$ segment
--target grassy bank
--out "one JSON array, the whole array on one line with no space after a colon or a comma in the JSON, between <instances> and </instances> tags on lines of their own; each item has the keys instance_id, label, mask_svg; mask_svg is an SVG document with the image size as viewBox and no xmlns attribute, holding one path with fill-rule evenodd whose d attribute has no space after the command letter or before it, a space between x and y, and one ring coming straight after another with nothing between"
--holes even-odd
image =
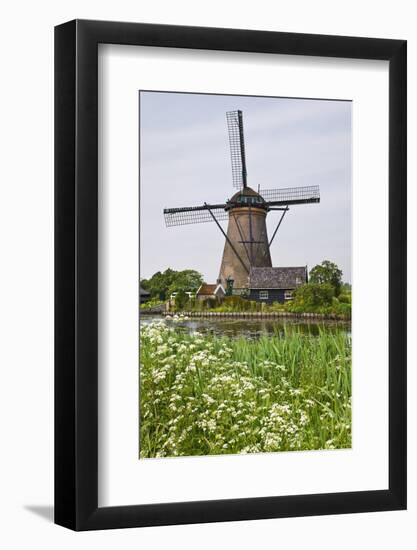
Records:
<instances>
[{"instance_id":1,"label":"grassy bank","mask_svg":"<svg viewBox=\"0 0 417 550\"><path fill-rule=\"evenodd\" d=\"M275 302L271 304L264 303L257 301L253 301L236 296L232 296L218 300L213 298L202 301L195 299L188 300L183 303L171 303L169 311L178 313L184 311L197 313L202 312L225 313L282 313L297 314L310 313L319 315L336 316L345 319L351 319L351 300L350 295L347 302L342 301L346 297L342 296L339 299L333 298L330 304L325 305L309 304L298 301L289 301L285 303ZM141 312L145 313L157 309L165 310L165 302L157 300L153 300L140 305Z\"/></svg>"},{"instance_id":2,"label":"grassy bank","mask_svg":"<svg viewBox=\"0 0 417 550\"><path fill-rule=\"evenodd\" d=\"M231 296L220 299L211 298L203 301L196 299L188 300L184 303L173 304L171 310L175 312L185 311L204 312L208 311L212 312L227 313L235 312L240 313L245 312L284 313L299 314L306 313L310 313L322 315L334 315L349 319L351 318L351 295L343 295L338 298L330 297L328 303L320 303L320 301L311 303L300 298L288 301L284 303L274 302L271 304L250 300L237 296Z\"/></svg>"},{"instance_id":3,"label":"grassy bank","mask_svg":"<svg viewBox=\"0 0 417 550\"><path fill-rule=\"evenodd\" d=\"M141 326L140 407L140 457L178 456L272 451L345 448L351 446L351 347L349 338L344 332L332 333L322 331L318 337L291 332L283 338L266 336L256 340L221 338L198 334L190 335L168 327L163 321Z\"/></svg>"}]
</instances>

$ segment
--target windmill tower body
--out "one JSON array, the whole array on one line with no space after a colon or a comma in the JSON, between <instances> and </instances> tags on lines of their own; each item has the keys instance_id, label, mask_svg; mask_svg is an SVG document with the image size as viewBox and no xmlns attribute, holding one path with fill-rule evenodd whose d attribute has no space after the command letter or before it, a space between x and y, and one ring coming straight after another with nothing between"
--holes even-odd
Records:
<instances>
[{"instance_id":1,"label":"windmill tower body","mask_svg":"<svg viewBox=\"0 0 417 550\"><path fill-rule=\"evenodd\" d=\"M272 267L271 257L268 242L266 223L267 208L261 196L250 188L246 187L232 198L230 203L235 205L228 209L229 218L225 243L219 275L220 282L226 288L228 279L232 279L234 290L244 289L248 287L250 267Z\"/></svg>"}]
</instances>

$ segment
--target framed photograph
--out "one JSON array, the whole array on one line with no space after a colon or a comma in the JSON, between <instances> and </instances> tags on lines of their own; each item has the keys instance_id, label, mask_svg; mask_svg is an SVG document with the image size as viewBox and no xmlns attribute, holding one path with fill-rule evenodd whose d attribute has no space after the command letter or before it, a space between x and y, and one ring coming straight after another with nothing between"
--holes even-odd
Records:
<instances>
[{"instance_id":1,"label":"framed photograph","mask_svg":"<svg viewBox=\"0 0 417 550\"><path fill-rule=\"evenodd\" d=\"M406 41L395 40L75 20L55 28L55 520L57 524L76 530L85 530L406 509Z\"/></svg>"}]
</instances>

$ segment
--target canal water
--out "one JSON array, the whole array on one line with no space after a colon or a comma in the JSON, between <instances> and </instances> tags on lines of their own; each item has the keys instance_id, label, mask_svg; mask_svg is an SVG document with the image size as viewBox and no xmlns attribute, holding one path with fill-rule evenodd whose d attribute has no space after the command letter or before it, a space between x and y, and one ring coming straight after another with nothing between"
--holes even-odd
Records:
<instances>
[{"instance_id":1,"label":"canal water","mask_svg":"<svg viewBox=\"0 0 417 550\"><path fill-rule=\"evenodd\" d=\"M243 336L247 338L254 339L258 338L263 335L275 335L283 337L290 332L295 332L317 336L322 331L335 332L342 331L350 335L351 329L350 322L322 321L308 321L296 319L268 319L226 318L219 317L217 318L192 318L176 320L170 319L166 319L162 316L141 315L140 324L146 324L157 321L163 321L169 326L175 327L178 330L191 333L195 332L206 333L222 336L236 337Z\"/></svg>"}]
</instances>

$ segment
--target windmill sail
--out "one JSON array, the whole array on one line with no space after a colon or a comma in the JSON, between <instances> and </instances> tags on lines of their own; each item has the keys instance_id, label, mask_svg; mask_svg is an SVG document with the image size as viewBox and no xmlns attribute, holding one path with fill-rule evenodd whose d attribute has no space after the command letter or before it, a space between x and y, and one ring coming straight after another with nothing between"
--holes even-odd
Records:
<instances>
[{"instance_id":1,"label":"windmill sail","mask_svg":"<svg viewBox=\"0 0 417 550\"><path fill-rule=\"evenodd\" d=\"M243 128L243 118L242 111L238 110L236 111L230 111L226 113L228 129L230 150L231 155L232 173L233 187L240 189L247 186L247 177L245 151Z\"/></svg>"},{"instance_id":2,"label":"windmill sail","mask_svg":"<svg viewBox=\"0 0 417 550\"><path fill-rule=\"evenodd\" d=\"M320 193L319 186L304 186L306 187L284 188L278 189L260 190L260 194L267 203L272 206L298 204L316 203L320 202Z\"/></svg>"},{"instance_id":3,"label":"windmill sail","mask_svg":"<svg viewBox=\"0 0 417 550\"><path fill-rule=\"evenodd\" d=\"M233 280L233 292L247 296L249 285L249 275L252 268L272 268L270 248L286 214L292 205L297 205L320 202L320 193L319 186L308 186L292 188L270 189L257 191L247 186L247 179L242 112L238 110L226 112L232 166L233 186L239 190L223 204L212 204L202 203L204 205L164 209L165 222L167 227L210 222L215 222L225 239L223 254L219 275L219 279L225 287ZM274 211L282 211L270 241L268 238L266 220L268 213ZM219 222L228 220L227 230L223 229Z\"/></svg>"},{"instance_id":4,"label":"windmill sail","mask_svg":"<svg viewBox=\"0 0 417 550\"><path fill-rule=\"evenodd\" d=\"M209 213L211 212L218 221L223 221L228 219L228 214L224 209L227 204L217 204L215 205L205 205L199 206L164 209L164 215L167 228L168 227L199 223L211 222L214 221L213 216Z\"/></svg>"}]
</instances>

